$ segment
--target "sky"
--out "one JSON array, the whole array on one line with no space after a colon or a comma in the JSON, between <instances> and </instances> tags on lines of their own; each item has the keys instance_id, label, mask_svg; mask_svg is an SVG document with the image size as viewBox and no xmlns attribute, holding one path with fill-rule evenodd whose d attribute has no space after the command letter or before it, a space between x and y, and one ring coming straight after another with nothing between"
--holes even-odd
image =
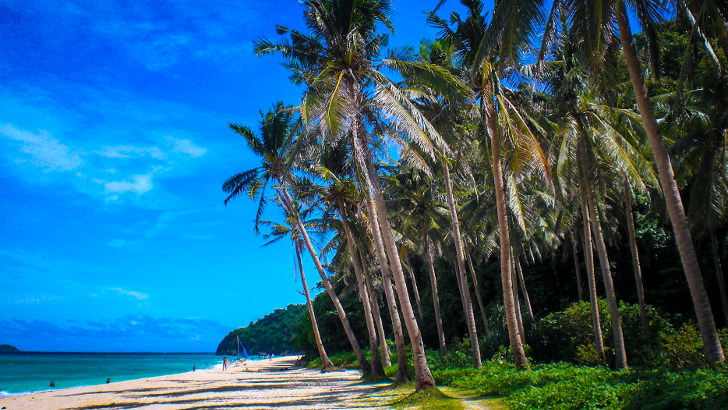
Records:
<instances>
[{"instance_id":1,"label":"sky","mask_svg":"<svg viewBox=\"0 0 728 410\"><path fill-rule=\"evenodd\" d=\"M301 95L276 57L255 57L252 42L261 37L276 39L275 24L302 29L302 6L297 0L248 1L133 1L79 0L70 1L0 0L0 305L0 344L8 343L27 351L120 351L211 352L230 330L247 324L286 304L305 302L294 279L293 251L289 241L262 248L265 239L252 231L256 203L244 196L224 207L221 184L229 175L258 166L256 160L227 124L245 124L256 130L260 112L279 100L296 105ZM433 8L437 0L394 1L393 21L397 34L390 39L391 46L413 45L436 34L426 24L422 10ZM304 267L311 278L318 278L309 260ZM266 217L280 218L272 209Z\"/></svg>"}]
</instances>

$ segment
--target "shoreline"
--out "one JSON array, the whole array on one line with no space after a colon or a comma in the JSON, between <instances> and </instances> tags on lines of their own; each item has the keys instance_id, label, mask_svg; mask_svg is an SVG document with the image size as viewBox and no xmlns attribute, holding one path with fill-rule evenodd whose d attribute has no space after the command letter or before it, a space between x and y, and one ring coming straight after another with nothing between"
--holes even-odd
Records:
<instances>
[{"instance_id":1,"label":"shoreline","mask_svg":"<svg viewBox=\"0 0 728 410\"><path fill-rule=\"evenodd\" d=\"M72 386L20 392L12 392L0 391L0 399L11 397L33 394L37 394L51 392L59 392L64 390L85 387L104 386L108 383L94 383L92 384L83 384ZM123 379L108 384L116 383L129 382L156 378L179 375L187 373L194 373L191 371L164 374L153 376L147 376L128 379ZM222 369L222 361L202 369L197 369L196 372L203 372L218 369ZM299 355L291 356L279 356L275 358L294 358L297 360L303 356ZM116 353L92 352L80 352L83 354L118 354ZM156 355L169 353L127 353L131 355L144 354ZM256 358L254 359L248 359L248 362L268 360L263 358ZM19 352L22 353L68 353L66 352ZM172 353L175 354L197 354L195 353ZM235 362L228 361L228 363L238 363L236 358ZM76 351L72 354L78 354ZM228 356L219 356L223 358ZM17 352L10 354L16 354Z\"/></svg>"},{"instance_id":2,"label":"shoreline","mask_svg":"<svg viewBox=\"0 0 728 410\"><path fill-rule=\"evenodd\" d=\"M0 396L0 408L13 409L55 408L103 409L124 408L155 405L178 409L233 407L295 407L340 408L354 405L361 408L356 402L376 390L379 386L360 384L361 376L359 370L344 370L322 373L318 370L294 366L299 356L288 356L264 360L249 361L246 365L236 362L223 371L222 366L174 374L102 384L73 387L6 396Z\"/></svg>"}]
</instances>

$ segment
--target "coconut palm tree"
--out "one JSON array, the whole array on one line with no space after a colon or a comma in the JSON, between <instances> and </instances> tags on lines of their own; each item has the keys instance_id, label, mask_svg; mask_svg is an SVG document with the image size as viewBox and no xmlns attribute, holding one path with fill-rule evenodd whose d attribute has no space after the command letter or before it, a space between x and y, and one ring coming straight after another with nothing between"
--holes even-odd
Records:
<instances>
[{"instance_id":1,"label":"coconut palm tree","mask_svg":"<svg viewBox=\"0 0 728 410\"><path fill-rule=\"evenodd\" d=\"M718 334L709 300L707 295L684 208L668 149L661 135L635 47L628 15L628 6L632 6L639 21L650 51L652 65L656 66L658 45L657 34L658 29L657 24L665 13L664 2L657 0L613 0L607 2L583 1L554 1L569 9L575 38L581 40L584 58L593 69L600 70L604 55L612 42L613 35L618 34L641 119L657 168L660 186L663 193L698 322L706 360L710 364L724 361L724 354L718 338ZM726 7L717 5L718 9L726 16ZM615 22L619 32L615 33Z\"/></svg>"},{"instance_id":2,"label":"coconut palm tree","mask_svg":"<svg viewBox=\"0 0 728 410\"><path fill-rule=\"evenodd\" d=\"M292 109L279 102L266 113L261 112L260 135L256 135L248 126L229 124L232 130L243 137L250 150L262 160L261 166L235 174L225 181L222 188L228 195L224 202L226 205L231 200L245 193L253 199L260 198L255 221L256 232L261 221L261 217L268 200L265 193L267 187L274 184L278 194L277 198L286 214L292 217L320 275L322 283L336 310L345 332L365 376L370 374L370 367L360 347L344 309L326 274L311 240L291 197L286 187L291 184L291 165L288 159L293 148L296 134L296 118Z\"/></svg>"},{"instance_id":3,"label":"coconut palm tree","mask_svg":"<svg viewBox=\"0 0 728 410\"><path fill-rule=\"evenodd\" d=\"M301 186L304 190L303 198L323 205L324 220L330 214L335 213L339 214L341 224L339 231L343 230L346 246L346 250L352 265L359 291L359 297L362 303L369 340L371 354L372 376L384 376L384 371L378 348L376 327L368 288L364 278L364 273L354 237L352 233L350 213L346 211L352 206L356 207L358 194L356 186L349 176L351 167L348 163L347 148L344 144L334 146L324 146L314 154L315 158L312 162L312 172L317 180L323 181L323 185L316 184L308 180Z\"/></svg>"},{"instance_id":4,"label":"coconut palm tree","mask_svg":"<svg viewBox=\"0 0 728 410\"><path fill-rule=\"evenodd\" d=\"M332 139L349 138L358 169L357 180L365 195L372 237L380 264L390 268L414 354L415 386L417 390L435 387L435 383L428 366L421 334L410 300L397 245L388 219L385 201L371 146L373 136L369 129L388 135L398 134L417 144L431 155L433 144L446 147L439 135L423 117L411 105L404 94L374 64L386 36L377 32L379 25L393 30L389 18L391 3L386 0L311 0L305 2L304 21L311 35L279 26L278 33L287 36L278 44L265 39L256 43L257 54L282 53L292 73L292 80L306 87L302 107L302 115L309 124L319 126L323 134ZM423 76L445 87L452 85L450 73L423 64L397 61L391 58L380 60L381 64L395 68L417 71Z\"/></svg>"},{"instance_id":5,"label":"coconut palm tree","mask_svg":"<svg viewBox=\"0 0 728 410\"><path fill-rule=\"evenodd\" d=\"M270 239L264 246L277 242L289 236L292 242L295 254L298 271L301 277L303 289L303 293L305 297L313 334L321 362L322 371L334 366L329 358L323 345L315 315L305 274L301 258L301 252L304 246L302 238L298 231L295 220L289 214L286 218L284 223L275 223L268 221L260 221L262 223L270 226L271 232L265 235L265 239ZM300 206L296 204L300 214Z\"/></svg>"},{"instance_id":6,"label":"coconut palm tree","mask_svg":"<svg viewBox=\"0 0 728 410\"><path fill-rule=\"evenodd\" d=\"M520 114L518 109L508 97L508 89L502 81L514 67L520 66L521 52L532 39L536 27L529 22L542 13L540 2L517 1L507 2L496 2L491 25L486 24L483 1L461 1L467 10L467 18L463 21L455 12L451 18L454 28L444 20L431 13L428 21L440 29L440 35L453 43L465 69L467 81L479 103L481 129L485 130L490 143L491 162L499 230L501 279L509 338L516 367L522 370L529 367L521 340L514 298L510 256L511 246L504 179L502 148L517 150L522 163L540 169L547 177L548 165L545 156L527 123Z\"/></svg>"}]
</instances>

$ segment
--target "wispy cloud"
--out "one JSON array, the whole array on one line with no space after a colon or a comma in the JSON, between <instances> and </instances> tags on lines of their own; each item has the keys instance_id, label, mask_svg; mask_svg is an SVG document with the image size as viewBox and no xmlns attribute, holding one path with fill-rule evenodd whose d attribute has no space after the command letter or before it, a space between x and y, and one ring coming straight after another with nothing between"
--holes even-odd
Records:
<instances>
[{"instance_id":1,"label":"wispy cloud","mask_svg":"<svg viewBox=\"0 0 728 410\"><path fill-rule=\"evenodd\" d=\"M165 158L166 154L159 148L155 146L151 147L139 147L131 145L119 145L117 146L112 146L104 147L102 150L95 152L99 155L106 158L121 159L125 159L135 157L142 157L147 156L152 158L161 160Z\"/></svg>"},{"instance_id":2,"label":"wispy cloud","mask_svg":"<svg viewBox=\"0 0 728 410\"><path fill-rule=\"evenodd\" d=\"M149 299L149 295L145 293L134 291L129 290L119 287L111 287L106 289L106 290L115 292L121 295L130 296L137 299L138 300L144 300Z\"/></svg>"},{"instance_id":3,"label":"wispy cloud","mask_svg":"<svg viewBox=\"0 0 728 410\"><path fill-rule=\"evenodd\" d=\"M18 150L26 155L15 158L17 162L23 162L28 161L33 164L46 170L52 170L67 171L76 170L82 167L84 162L80 156L58 140L52 137L48 132L41 130L37 132L33 132L19 129L10 124L0 124L0 136L16 143Z\"/></svg>"},{"instance_id":4,"label":"wispy cloud","mask_svg":"<svg viewBox=\"0 0 728 410\"><path fill-rule=\"evenodd\" d=\"M191 141L186 139L177 139L170 137L166 139L172 143L174 152L180 153L188 155L193 158L197 158L203 156L207 151L207 149L200 147L196 145Z\"/></svg>"},{"instance_id":5,"label":"wispy cloud","mask_svg":"<svg viewBox=\"0 0 728 410\"><path fill-rule=\"evenodd\" d=\"M104 189L107 194L123 194L128 192L132 192L140 195L149 191L153 188L152 175L150 172L150 174L140 175L133 175L121 181L112 181L104 183ZM118 199L118 195L111 195L108 199Z\"/></svg>"},{"instance_id":6,"label":"wispy cloud","mask_svg":"<svg viewBox=\"0 0 728 410\"><path fill-rule=\"evenodd\" d=\"M110 241L109 241L107 245L114 248L118 249L122 249L135 248L139 245L139 241L129 240L119 238L115 238Z\"/></svg>"}]
</instances>

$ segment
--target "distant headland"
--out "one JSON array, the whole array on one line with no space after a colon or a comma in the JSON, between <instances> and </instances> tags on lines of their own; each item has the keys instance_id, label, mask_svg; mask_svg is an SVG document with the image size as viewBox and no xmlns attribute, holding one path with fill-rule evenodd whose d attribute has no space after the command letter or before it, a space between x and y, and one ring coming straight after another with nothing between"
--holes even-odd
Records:
<instances>
[{"instance_id":1,"label":"distant headland","mask_svg":"<svg viewBox=\"0 0 728 410\"><path fill-rule=\"evenodd\" d=\"M8 344L4 344L0 345L0 353L9 353L20 352L20 350L13 346Z\"/></svg>"}]
</instances>

